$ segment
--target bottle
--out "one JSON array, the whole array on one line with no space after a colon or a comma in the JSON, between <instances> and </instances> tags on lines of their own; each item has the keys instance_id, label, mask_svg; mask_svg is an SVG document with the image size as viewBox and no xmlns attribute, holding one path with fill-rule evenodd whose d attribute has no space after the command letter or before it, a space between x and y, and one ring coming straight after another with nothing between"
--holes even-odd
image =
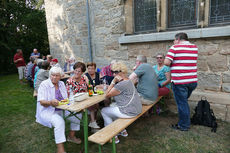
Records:
<instances>
[{"instance_id":1,"label":"bottle","mask_svg":"<svg viewBox=\"0 0 230 153\"><path fill-rule=\"evenodd\" d=\"M74 103L74 96L72 88L72 86L70 86L69 96L69 100L71 104Z\"/></svg>"},{"instance_id":2,"label":"bottle","mask_svg":"<svg viewBox=\"0 0 230 153\"><path fill-rule=\"evenodd\" d=\"M90 82L89 80L88 89L88 93L90 97L93 96L93 87L90 83Z\"/></svg>"},{"instance_id":3,"label":"bottle","mask_svg":"<svg viewBox=\"0 0 230 153\"><path fill-rule=\"evenodd\" d=\"M103 80L103 91L106 91L107 89L107 82L105 78Z\"/></svg>"}]
</instances>

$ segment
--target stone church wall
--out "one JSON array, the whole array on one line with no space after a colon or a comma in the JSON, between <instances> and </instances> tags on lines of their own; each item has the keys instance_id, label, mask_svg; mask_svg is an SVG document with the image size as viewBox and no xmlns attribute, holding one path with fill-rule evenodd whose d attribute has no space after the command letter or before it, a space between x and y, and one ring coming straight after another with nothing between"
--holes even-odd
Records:
<instances>
[{"instance_id":1,"label":"stone church wall","mask_svg":"<svg viewBox=\"0 0 230 153\"><path fill-rule=\"evenodd\" d=\"M93 61L96 62L99 68L109 64L114 59L124 61L130 69L129 73L131 73L131 69L135 64L135 59L138 54L142 54L147 56L148 62L152 65L156 64L155 56L159 52L166 53L169 48L173 43L173 41L164 41L143 43L119 44L118 40L126 31L126 24L128 24L125 17L124 0L98 0L96 1L89 1L90 13L90 19ZM197 102L202 96L206 96L211 103L211 106L219 119L230 121L230 37L212 37L214 38L192 39L190 41L198 46L199 50L198 65L198 77L199 79L198 88L191 97L190 100L191 109L193 109ZM88 39L86 8L85 0L45 0L45 5L48 31L50 48L51 53L54 57L59 59L60 63L63 65L65 58L74 55L78 61L89 62ZM175 105L171 102L168 107L172 110L176 110Z\"/></svg>"}]
</instances>

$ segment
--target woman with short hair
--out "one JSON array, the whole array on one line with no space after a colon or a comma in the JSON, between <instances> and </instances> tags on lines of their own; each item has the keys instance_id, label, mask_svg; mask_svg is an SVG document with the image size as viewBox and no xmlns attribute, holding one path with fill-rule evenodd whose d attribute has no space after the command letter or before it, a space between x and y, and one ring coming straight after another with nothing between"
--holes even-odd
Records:
<instances>
[{"instance_id":1,"label":"woman with short hair","mask_svg":"<svg viewBox=\"0 0 230 153\"><path fill-rule=\"evenodd\" d=\"M66 141L65 132L65 123L63 118L63 114L62 110L55 108L55 107L59 105L59 101L63 100L67 98L67 92L64 83L60 80L63 73L62 69L59 67L52 67L49 72L49 79L46 80L41 83L39 88L38 90L37 103L36 118L36 122L40 123L41 124L50 128L54 127L54 131L55 141L57 145L57 152L60 153L64 153L65 151L63 143ZM76 117L72 116L67 118L71 122L70 127L70 132L67 141L73 142L79 144L81 143L81 140L75 136L75 131L79 131L80 129L80 122ZM65 116L69 115L69 111L65 111ZM77 116L81 118L81 114Z\"/></svg>"},{"instance_id":2,"label":"woman with short hair","mask_svg":"<svg viewBox=\"0 0 230 153\"><path fill-rule=\"evenodd\" d=\"M168 66L164 65L164 60L165 58L164 54L160 53L158 53L156 57L157 63L157 65L154 65L153 68L155 71L157 75L159 89L158 90L158 96L164 96L168 94L170 90L168 89L170 89L171 75L170 68Z\"/></svg>"},{"instance_id":3,"label":"woman with short hair","mask_svg":"<svg viewBox=\"0 0 230 153\"><path fill-rule=\"evenodd\" d=\"M87 63L87 68L88 72L85 75L88 79L90 83L93 87L94 93L95 91L95 87L97 88L101 88L101 89L104 87L100 86L100 76L98 72L96 72L96 63L92 62L88 62L90 63ZM100 128L97 123L96 120L96 116L97 110L99 106L100 105L96 104L91 107L90 108L90 120L91 118L89 125L89 127L96 129L99 129Z\"/></svg>"},{"instance_id":4,"label":"woman with short hair","mask_svg":"<svg viewBox=\"0 0 230 153\"><path fill-rule=\"evenodd\" d=\"M66 86L68 95L69 95L71 90L73 91L73 94L85 92L89 91L88 90L88 79L85 75L84 77L83 74L86 70L86 68L85 64L81 62L76 62L78 63L75 63L73 67L74 71L74 75L71 77L66 81Z\"/></svg>"},{"instance_id":5,"label":"woman with short hair","mask_svg":"<svg viewBox=\"0 0 230 153\"><path fill-rule=\"evenodd\" d=\"M86 73L85 74L90 82L90 83L93 87L93 88L97 86L98 84L99 86L101 82L100 79L100 75L97 71L96 73L96 63L92 62L88 62L90 63L87 63L87 68L88 72Z\"/></svg>"},{"instance_id":6,"label":"woman with short hair","mask_svg":"<svg viewBox=\"0 0 230 153\"><path fill-rule=\"evenodd\" d=\"M110 85L109 86L106 92L106 96L107 98L114 97L115 103L116 104L109 107L107 107L103 108L101 112L104 120L104 125L106 126L111 123L116 119L119 118L130 118L134 117L138 115L142 112L142 105L140 99L140 98L134 85L127 75L127 69L126 65L121 62L118 62L112 65L112 71L114 78ZM126 130L125 130L120 133L120 135L124 136L128 136L128 134ZM115 142L119 144L119 140L117 136L115 138Z\"/></svg>"},{"instance_id":7,"label":"woman with short hair","mask_svg":"<svg viewBox=\"0 0 230 153\"><path fill-rule=\"evenodd\" d=\"M86 67L85 64L81 62L76 62L74 66L74 75L67 80L66 82L66 86L68 94L70 94L70 91L73 91L73 94L85 92L88 92L88 84L89 80L88 80L87 76L86 76L82 74L86 71ZM89 124L90 127L98 129L99 127L96 122L95 112L97 108L97 105L94 105L88 108L88 109L91 115L91 120Z\"/></svg>"}]
</instances>

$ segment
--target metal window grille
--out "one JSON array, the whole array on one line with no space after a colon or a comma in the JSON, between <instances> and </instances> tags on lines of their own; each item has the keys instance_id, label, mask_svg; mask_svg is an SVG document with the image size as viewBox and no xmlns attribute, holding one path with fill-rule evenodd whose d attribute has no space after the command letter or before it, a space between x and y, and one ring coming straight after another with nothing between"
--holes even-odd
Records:
<instances>
[{"instance_id":1,"label":"metal window grille","mask_svg":"<svg viewBox=\"0 0 230 153\"><path fill-rule=\"evenodd\" d=\"M180 28L191 27L196 26L197 20L197 12L196 14L197 8L197 4L196 0L168 0L168 28Z\"/></svg>"},{"instance_id":2,"label":"metal window grille","mask_svg":"<svg viewBox=\"0 0 230 153\"><path fill-rule=\"evenodd\" d=\"M156 31L156 25L157 21L156 12L157 8L156 7L156 0L134 0L134 22L135 32Z\"/></svg>"},{"instance_id":3,"label":"metal window grille","mask_svg":"<svg viewBox=\"0 0 230 153\"><path fill-rule=\"evenodd\" d=\"M215 24L224 23L230 23L230 0L211 0L210 7L210 15L209 20L211 25Z\"/></svg>"}]
</instances>

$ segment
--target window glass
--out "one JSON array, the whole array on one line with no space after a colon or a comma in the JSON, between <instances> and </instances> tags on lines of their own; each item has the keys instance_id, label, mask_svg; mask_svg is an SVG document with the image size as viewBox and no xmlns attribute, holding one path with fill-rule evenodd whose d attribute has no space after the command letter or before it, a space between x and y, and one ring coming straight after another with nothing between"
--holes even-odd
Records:
<instances>
[{"instance_id":1,"label":"window glass","mask_svg":"<svg viewBox=\"0 0 230 153\"><path fill-rule=\"evenodd\" d=\"M225 23L230 23L230 0L211 0L210 11L210 20L209 18L210 24Z\"/></svg>"},{"instance_id":2,"label":"window glass","mask_svg":"<svg viewBox=\"0 0 230 153\"><path fill-rule=\"evenodd\" d=\"M156 24L157 20L156 15L156 0L134 0L134 16L135 32L152 31L154 31L156 28Z\"/></svg>"},{"instance_id":3,"label":"window glass","mask_svg":"<svg viewBox=\"0 0 230 153\"><path fill-rule=\"evenodd\" d=\"M168 0L168 28L181 27L187 26L188 27L195 26L196 24L196 0Z\"/></svg>"}]
</instances>

